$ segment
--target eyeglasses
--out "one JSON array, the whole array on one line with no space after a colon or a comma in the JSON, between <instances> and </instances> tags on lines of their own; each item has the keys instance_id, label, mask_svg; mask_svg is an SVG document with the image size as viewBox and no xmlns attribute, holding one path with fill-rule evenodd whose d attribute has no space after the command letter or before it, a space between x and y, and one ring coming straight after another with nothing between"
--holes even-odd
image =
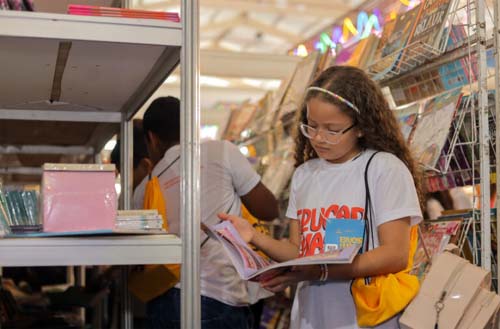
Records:
<instances>
[{"instance_id":1,"label":"eyeglasses","mask_svg":"<svg viewBox=\"0 0 500 329\"><path fill-rule=\"evenodd\" d=\"M300 126L301 133L306 137L310 139L315 138L320 132L324 132L322 136L325 142L329 144L334 145L339 143L342 136L357 125L355 123L348 127L343 130L337 132L333 131L320 129L309 126L304 123L301 123Z\"/></svg>"}]
</instances>

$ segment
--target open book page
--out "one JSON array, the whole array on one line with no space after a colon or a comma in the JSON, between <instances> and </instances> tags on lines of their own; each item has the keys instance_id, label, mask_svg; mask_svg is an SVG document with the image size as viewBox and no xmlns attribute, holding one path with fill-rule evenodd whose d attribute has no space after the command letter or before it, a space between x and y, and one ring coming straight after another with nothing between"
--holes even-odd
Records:
<instances>
[{"instance_id":1,"label":"open book page","mask_svg":"<svg viewBox=\"0 0 500 329\"><path fill-rule=\"evenodd\" d=\"M326 253L311 256L303 257L280 263L270 262L265 259L252 250L248 245L241 237L230 221L224 221L210 228L203 225L201 226L209 236L219 241L230 258L233 264L241 277L246 280L258 281L270 278L290 269L294 266L322 264L340 264L351 263L359 250L360 246L356 245Z\"/></svg>"}]
</instances>

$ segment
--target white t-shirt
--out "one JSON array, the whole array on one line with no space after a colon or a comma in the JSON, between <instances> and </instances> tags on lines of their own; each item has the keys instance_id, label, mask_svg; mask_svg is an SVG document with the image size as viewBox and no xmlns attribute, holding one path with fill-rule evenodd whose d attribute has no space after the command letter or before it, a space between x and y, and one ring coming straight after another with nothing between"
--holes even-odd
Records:
<instances>
[{"instance_id":1,"label":"white t-shirt","mask_svg":"<svg viewBox=\"0 0 500 329\"><path fill-rule=\"evenodd\" d=\"M248 161L240 152L236 146L226 141L210 141L201 144L200 158L201 162L200 182L201 214L201 221L208 225L213 225L219 222L218 213L224 212L241 216L241 201L239 197L247 194L259 183L260 177L253 169ZM210 238L200 250L201 286L201 294L233 306L247 305L255 300L249 300L247 281L241 279L219 243ZM180 158L180 146L177 145L167 150L164 157L154 168L152 174L157 175L173 163L171 167L158 177L166 203L169 232L180 236ZM148 178L146 177L134 191L133 203L135 209L142 209L145 188ZM201 241L205 240L206 234L201 233Z\"/></svg>"},{"instance_id":2,"label":"white t-shirt","mask_svg":"<svg viewBox=\"0 0 500 329\"><path fill-rule=\"evenodd\" d=\"M365 205L364 171L368 160L375 151L367 150L353 160L340 164L333 164L321 159L310 160L298 167L292 179L289 204L286 215L290 218L300 220L301 236L301 254L311 255L322 252L325 232L324 218L353 219L362 219ZM413 225L422 220L417 194L411 174L403 162L390 153L380 152L373 159L368 170L368 182L371 194L375 226L404 217L410 217ZM350 291L350 281L341 281L319 282L308 281L299 283L292 310L291 329L315 329L324 328L347 329L357 328L355 308ZM397 319L393 318L378 328L398 328ZM378 235L374 233L374 246L378 247Z\"/></svg>"}]
</instances>

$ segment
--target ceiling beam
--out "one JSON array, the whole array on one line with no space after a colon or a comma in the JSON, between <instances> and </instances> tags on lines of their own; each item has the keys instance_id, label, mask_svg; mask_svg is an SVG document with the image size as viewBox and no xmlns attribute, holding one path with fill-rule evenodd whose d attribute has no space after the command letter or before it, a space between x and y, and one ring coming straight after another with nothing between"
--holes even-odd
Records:
<instances>
[{"instance_id":1,"label":"ceiling beam","mask_svg":"<svg viewBox=\"0 0 500 329\"><path fill-rule=\"evenodd\" d=\"M318 2L313 2L305 4L293 3L295 4L284 4L274 1L238 0L201 0L200 4L202 8L227 9L241 11L274 13L301 16L324 17L331 18L332 22L339 16L344 14L354 8L349 1L336 1L332 3L328 1ZM161 10L174 5L179 5L179 0L164 3L144 4L142 8L150 10Z\"/></svg>"},{"instance_id":2,"label":"ceiling beam","mask_svg":"<svg viewBox=\"0 0 500 329\"><path fill-rule=\"evenodd\" d=\"M270 34L285 40L293 44L299 43L299 42L303 41L303 37L299 35L293 34L282 30L275 27L258 21L251 18L248 18L244 24L251 27L255 28L261 32Z\"/></svg>"},{"instance_id":3,"label":"ceiling beam","mask_svg":"<svg viewBox=\"0 0 500 329\"><path fill-rule=\"evenodd\" d=\"M232 78L230 77L238 78L243 77L261 79L283 79L288 78L295 69L296 65L302 59L296 56L248 53L239 53L224 51L201 50L200 55L200 73L204 75Z\"/></svg>"},{"instance_id":4,"label":"ceiling beam","mask_svg":"<svg viewBox=\"0 0 500 329\"><path fill-rule=\"evenodd\" d=\"M232 28L245 22L246 20L244 16L240 14L239 14L234 17L227 20L225 20L217 22L212 22L205 24L200 27L201 32L207 32L213 30L217 30L221 29L223 30L227 29Z\"/></svg>"},{"instance_id":5,"label":"ceiling beam","mask_svg":"<svg viewBox=\"0 0 500 329\"><path fill-rule=\"evenodd\" d=\"M213 39L213 45L215 48L216 49L222 49L220 46L220 42L228 35L229 35L232 30L232 28L226 28Z\"/></svg>"}]
</instances>

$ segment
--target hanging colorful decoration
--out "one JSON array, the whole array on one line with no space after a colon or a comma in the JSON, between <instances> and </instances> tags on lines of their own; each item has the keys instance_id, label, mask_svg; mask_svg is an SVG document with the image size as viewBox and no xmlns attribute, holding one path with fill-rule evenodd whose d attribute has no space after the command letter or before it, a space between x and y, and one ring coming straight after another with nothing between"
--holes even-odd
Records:
<instances>
[{"instance_id":1,"label":"hanging colorful decoration","mask_svg":"<svg viewBox=\"0 0 500 329\"><path fill-rule=\"evenodd\" d=\"M313 47L323 53L329 50L335 51L338 44L342 45L347 43L356 42L367 37L373 33L379 33L382 31L381 27L382 27L380 14L380 10L374 10L372 14L369 15L363 11L358 14L356 27L350 18L345 18L342 26L334 26L330 34L326 32L321 33L318 40ZM300 44L294 52L297 55L299 55L299 51L303 52L305 45Z\"/></svg>"},{"instance_id":2,"label":"hanging colorful decoration","mask_svg":"<svg viewBox=\"0 0 500 329\"><path fill-rule=\"evenodd\" d=\"M334 55L339 45L343 46L355 43L370 36L370 34L381 34L384 23L396 17L397 11L402 10L398 7L392 6L390 11L385 10L383 14L379 8L383 8L387 9L387 7L379 7L385 3L381 0L375 9L370 13L365 11L361 11L357 14L355 23L353 16L344 18L341 25L334 25L330 31L323 32L315 38L310 39L302 44L298 45L293 51L294 55L302 56L316 49L323 53L327 51L332 51ZM419 3L421 0L400 0L396 2L404 6L403 11L409 10Z\"/></svg>"}]
</instances>

